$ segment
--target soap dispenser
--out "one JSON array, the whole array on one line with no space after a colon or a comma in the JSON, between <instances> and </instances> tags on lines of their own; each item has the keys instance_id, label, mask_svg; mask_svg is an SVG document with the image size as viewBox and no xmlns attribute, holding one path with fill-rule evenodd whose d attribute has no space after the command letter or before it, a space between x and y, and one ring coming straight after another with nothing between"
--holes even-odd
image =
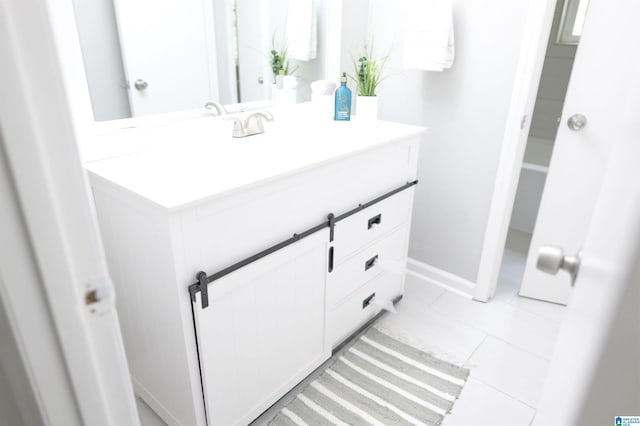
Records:
<instances>
[{"instance_id":1,"label":"soap dispenser","mask_svg":"<svg viewBox=\"0 0 640 426\"><path fill-rule=\"evenodd\" d=\"M335 94L335 101L334 120L339 121L349 121L351 113L351 101L352 93L350 89L346 86L347 81L347 77L344 71L341 78L341 85L336 89Z\"/></svg>"}]
</instances>

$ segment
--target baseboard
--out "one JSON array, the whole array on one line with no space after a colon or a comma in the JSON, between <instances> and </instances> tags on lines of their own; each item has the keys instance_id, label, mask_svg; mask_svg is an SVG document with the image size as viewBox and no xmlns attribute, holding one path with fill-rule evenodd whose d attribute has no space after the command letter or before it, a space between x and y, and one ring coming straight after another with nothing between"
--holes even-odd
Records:
<instances>
[{"instance_id":1,"label":"baseboard","mask_svg":"<svg viewBox=\"0 0 640 426\"><path fill-rule=\"evenodd\" d=\"M470 281L456 275L411 258L407 259L407 274L414 277L430 283L446 290L467 298L472 299L476 284Z\"/></svg>"},{"instance_id":2,"label":"baseboard","mask_svg":"<svg viewBox=\"0 0 640 426\"><path fill-rule=\"evenodd\" d=\"M158 401L153 396L149 391L132 376L132 381L134 389L134 393L141 399L165 422L169 425L179 425L182 423L177 419Z\"/></svg>"}]
</instances>

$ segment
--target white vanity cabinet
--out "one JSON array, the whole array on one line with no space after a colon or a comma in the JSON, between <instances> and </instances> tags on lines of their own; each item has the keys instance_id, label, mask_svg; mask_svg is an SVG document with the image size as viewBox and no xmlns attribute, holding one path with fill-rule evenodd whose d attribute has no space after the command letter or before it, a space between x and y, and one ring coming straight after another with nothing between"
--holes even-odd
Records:
<instances>
[{"instance_id":1,"label":"white vanity cabinet","mask_svg":"<svg viewBox=\"0 0 640 426\"><path fill-rule=\"evenodd\" d=\"M379 312L380 306L401 296L402 292L420 135L425 129L393 123L379 122L360 126L356 123L325 123L297 139L268 133L239 140L211 140L194 132L189 137L203 139L186 145L165 143L160 148L85 164L88 170L107 258L117 293L117 306L135 391L167 424L198 425L248 424L322 363L341 342ZM126 133L128 138L164 137L172 131L166 130L133 129ZM201 284L196 277L201 270L212 281Z\"/></svg>"}]
</instances>

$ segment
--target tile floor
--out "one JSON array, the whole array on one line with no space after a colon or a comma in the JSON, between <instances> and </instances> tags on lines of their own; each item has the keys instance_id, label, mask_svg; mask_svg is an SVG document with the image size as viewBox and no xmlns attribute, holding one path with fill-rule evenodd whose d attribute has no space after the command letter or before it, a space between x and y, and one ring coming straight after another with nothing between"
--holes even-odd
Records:
<instances>
[{"instance_id":1,"label":"tile floor","mask_svg":"<svg viewBox=\"0 0 640 426\"><path fill-rule=\"evenodd\" d=\"M446 417L443 426L530 425L535 415L535 408L540 398L558 332L565 310L564 306L523 298L517 295L523 272L528 244L528 235L517 232L510 232L504 258L496 297L488 303L471 301L413 278L407 279L404 299L397 306L397 313L383 317L380 325L397 332L416 345L472 369L470 378L451 414Z\"/></svg>"},{"instance_id":2,"label":"tile floor","mask_svg":"<svg viewBox=\"0 0 640 426\"><path fill-rule=\"evenodd\" d=\"M537 403L540 398L559 327L565 311L564 306L519 297L517 293L522 277L529 240L527 234L510 231L496 295L489 303L471 301L412 277L407 278L404 299L396 305L397 313L383 316L379 325L402 338L445 359L467 366L471 369L471 375L451 414L446 417L443 426L529 426L533 420ZM142 401L138 401L142 426L153 426L163 424Z\"/></svg>"}]
</instances>

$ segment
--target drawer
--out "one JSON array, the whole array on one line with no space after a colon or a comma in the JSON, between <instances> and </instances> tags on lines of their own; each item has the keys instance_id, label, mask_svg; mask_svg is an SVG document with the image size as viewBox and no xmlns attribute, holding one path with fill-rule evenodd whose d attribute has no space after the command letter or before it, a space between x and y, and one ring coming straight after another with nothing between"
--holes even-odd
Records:
<instances>
[{"instance_id":1,"label":"drawer","mask_svg":"<svg viewBox=\"0 0 640 426\"><path fill-rule=\"evenodd\" d=\"M328 324L329 340L333 349L351 334L381 311L374 299L377 299L378 303L391 301L402 293L402 287L403 277L396 274L385 274L380 275L368 282L355 292L348 298L333 309L329 311Z\"/></svg>"},{"instance_id":2,"label":"drawer","mask_svg":"<svg viewBox=\"0 0 640 426\"><path fill-rule=\"evenodd\" d=\"M406 260L407 234L408 226L401 226L385 237L378 241L372 243L334 267L333 271L327 275L327 303L330 308L353 292L366 282L381 274L391 274L402 275L397 272L399 264L404 267Z\"/></svg>"},{"instance_id":3,"label":"drawer","mask_svg":"<svg viewBox=\"0 0 640 426\"><path fill-rule=\"evenodd\" d=\"M352 253L409 220L412 206L414 188L410 188L396 194L335 224L334 236L335 256L334 260L337 264Z\"/></svg>"}]
</instances>

